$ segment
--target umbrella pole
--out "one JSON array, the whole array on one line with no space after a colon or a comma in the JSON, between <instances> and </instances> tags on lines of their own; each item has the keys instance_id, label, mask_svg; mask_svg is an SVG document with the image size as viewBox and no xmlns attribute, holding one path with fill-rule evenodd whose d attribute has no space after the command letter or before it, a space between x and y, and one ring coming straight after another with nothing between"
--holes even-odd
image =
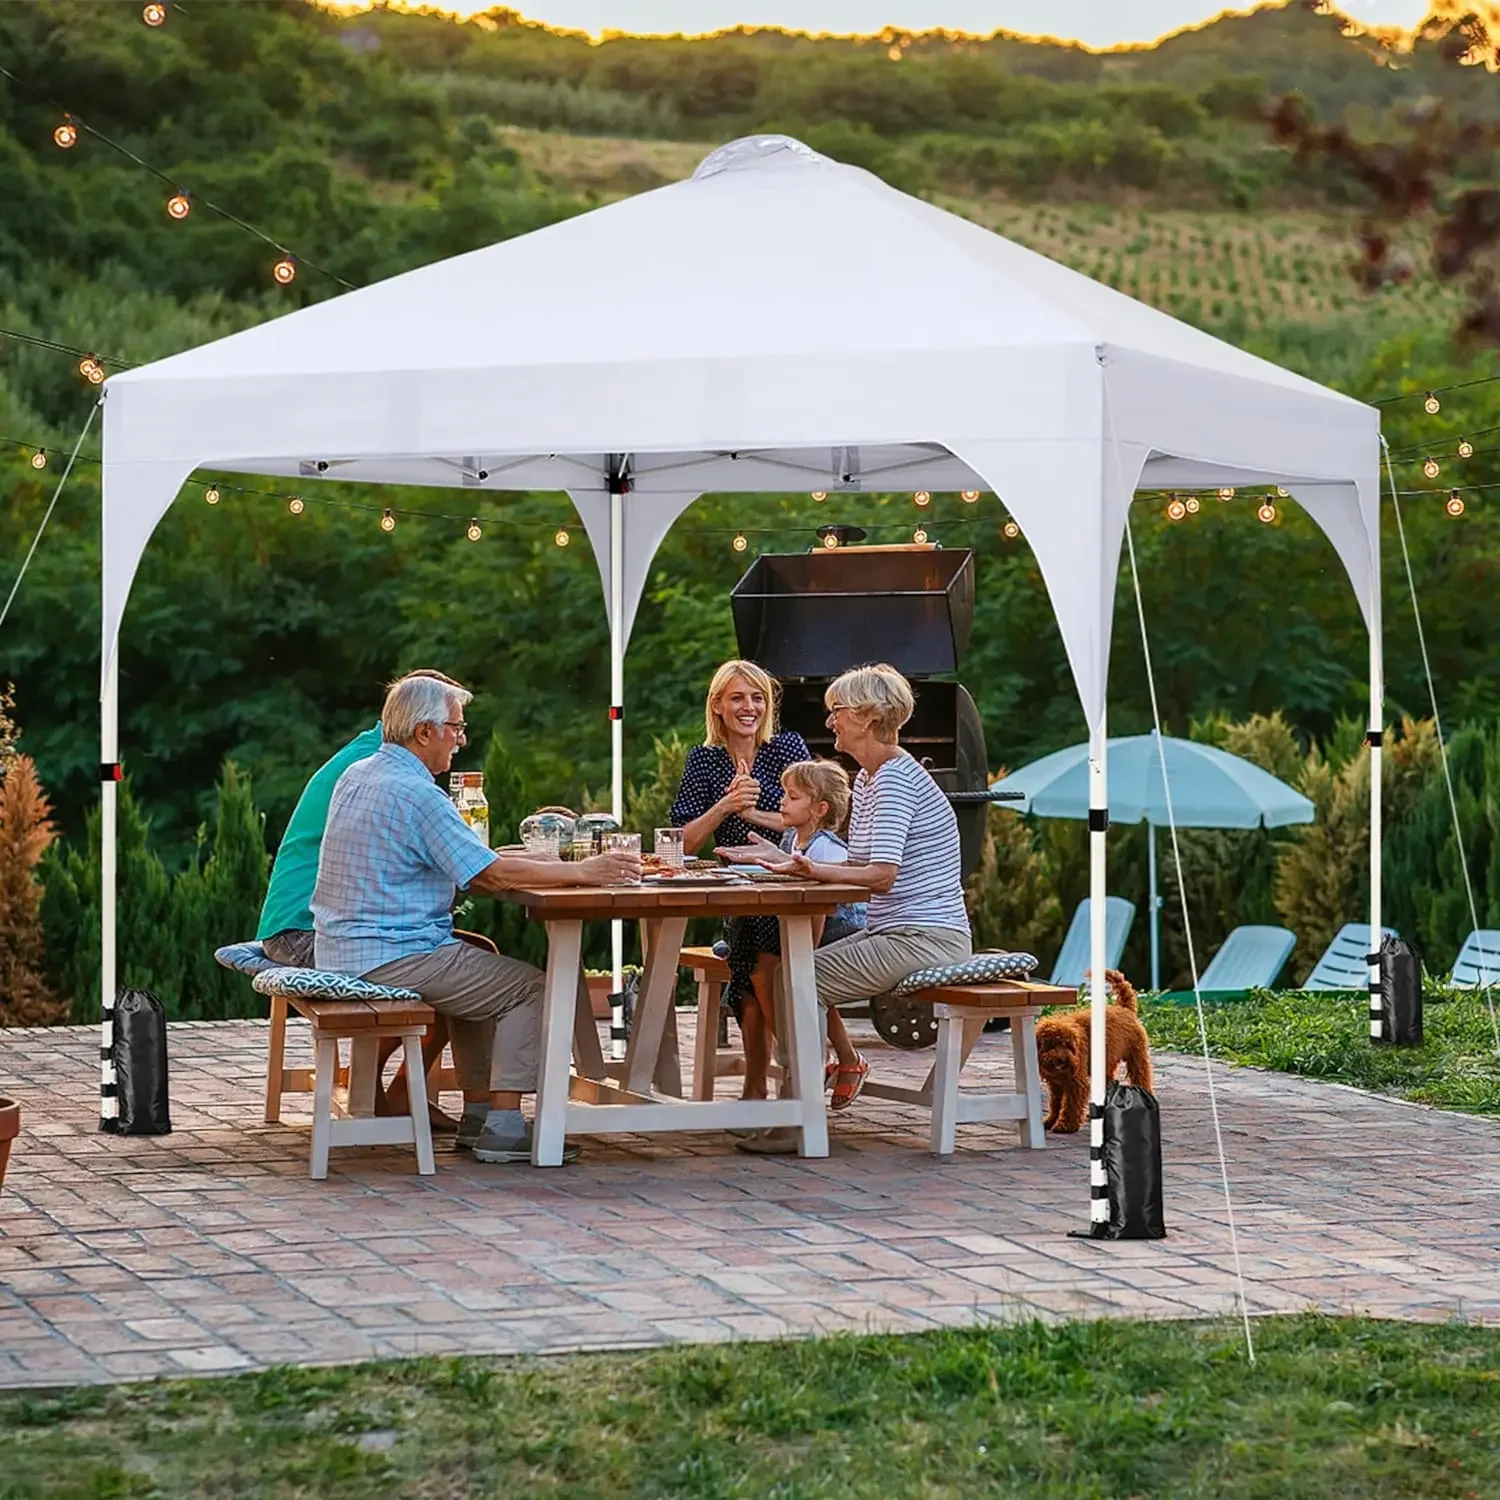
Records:
<instances>
[{"instance_id":1,"label":"umbrella pole","mask_svg":"<svg viewBox=\"0 0 1500 1500\"><path fill-rule=\"evenodd\" d=\"M1155 825L1148 820L1148 874L1150 917L1150 962L1151 984L1153 990L1160 990L1159 939L1159 917L1160 903L1158 892Z\"/></svg>"},{"instance_id":2,"label":"umbrella pole","mask_svg":"<svg viewBox=\"0 0 1500 1500\"><path fill-rule=\"evenodd\" d=\"M1090 1144L1091 1231L1097 1235L1108 1221L1109 1210L1104 1159L1104 1104L1107 1078L1106 1055L1106 1007L1108 999L1105 977L1106 941L1106 843L1108 822L1107 767L1107 737L1105 715L1101 708L1098 724L1091 729L1089 758L1090 806L1089 818L1090 840L1090 1041L1091 1077Z\"/></svg>"},{"instance_id":3,"label":"umbrella pole","mask_svg":"<svg viewBox=\"0 0 1500 1500\"><path fill-rule=\"evenodd\" d=\"M113 1055L117 965L116 934L117 865L116 850L118 784L113 769L118 759L119 644L117 640L106 673L101 699L101 795L100 886L101 954L100 987L101 1011L100 1048L100 1129L114 1130L119 1110Z\"/></svg>"},{"instance_id":4,"label":"umbrella pole","mask_svg":"<svg viewBox=\"0 0 1500 1500\"><path fill-rule=\"evenodd\" d=\"M610 605L611 729L611 814L623 829L623 721L624 703L623 560L623 484L612 478L610 498ZM618 920L611 922L612 992L618 996L622 993L623 943L623 923ZM612 1039L611 1054L616 1061L624 1057L625 1042L616 1034ZM623 1015L612 1016L612 1032L623 1031Z\"/></svg>"}]
</instances>

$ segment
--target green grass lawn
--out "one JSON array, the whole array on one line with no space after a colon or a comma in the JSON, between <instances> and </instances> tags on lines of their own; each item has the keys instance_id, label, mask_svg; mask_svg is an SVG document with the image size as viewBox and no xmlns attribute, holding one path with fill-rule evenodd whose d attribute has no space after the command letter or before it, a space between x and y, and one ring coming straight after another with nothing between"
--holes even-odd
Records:
<instances>
[{"instance_id":1,"label":"green grass lawn","mask_svg":"<svg viewBox=\"0 0 1500 1500\"><path fill-rule=\"evenodd\" d=\"M1487 1002L1475 991L1430 991L1424 1005L1424 1046L1415 1049L1373 1045L1369 1039L1366 1000L1362 993L1315 995L1298 992L1253 992L1247 999L1206 1004L1205 1017L1211 1054L1236 1062L1341 1082L1435 1106L1481 1114L1500 1115L1500 1069ZM1146 999L1141 1011L1154 1047L1201 1052L1196 1008L1191 1004L1166 1004Z\"/></svg>"},{"instance_id":2,"label":"green grass lawn","mask_svg":"<svg viewBox=\"0 0 1500 1500\"><path fill-rule=\"evenodd\" d=\"M1191 1496L1484 1497L1500 1494L1500 1333L1465 1325L1415 1326L1310 1316L1257 1323L1258 1365L1248 1367L1238 1325L1102 1323L683 1349L538 1361L428 1360L0 1398L0 1497L207 1496L243 1497L674 1496L713 1497L911 1496L1146 1497Z\"/></svg>"}]
</instances>

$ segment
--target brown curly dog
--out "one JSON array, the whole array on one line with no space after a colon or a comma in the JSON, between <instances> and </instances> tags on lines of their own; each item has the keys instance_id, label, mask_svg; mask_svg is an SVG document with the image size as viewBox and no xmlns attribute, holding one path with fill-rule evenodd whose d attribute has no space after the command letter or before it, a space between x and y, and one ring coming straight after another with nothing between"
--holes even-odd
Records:
<instances>
[{"instance_id":1,"label":"brown curly dog","mask_svg":"<svg viewBox=\"0 0 1500 1500\"><path fill-rule=\"evenodd\" d=\"M1087 1116L1090 1076L1090 1014L1087 1005L1041 1019L1035 1024L1040 1071L1048 1086L1049 1105L1044 1128L1060 1133L1078 1132ZM1106 1008L1106 1044L1107 1076L1112 1078L1123 1062L1128 1081L1148 1090L1153 1086L1148 1037L1137 1015L1137 993L1119 970L1106 970L1106 983L1116 1002Z\"/></svg>"}]
</instances>

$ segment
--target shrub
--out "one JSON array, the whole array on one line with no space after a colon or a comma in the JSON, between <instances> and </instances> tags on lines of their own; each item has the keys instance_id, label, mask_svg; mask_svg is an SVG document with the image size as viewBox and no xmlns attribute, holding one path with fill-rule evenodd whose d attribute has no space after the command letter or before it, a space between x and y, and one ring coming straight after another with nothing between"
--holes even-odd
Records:
<instances>
[{"instance_id":1,"label":"shrub","mask_svg":"<svg viewBox=\"0 0 1500 1500\"><path fill-rule=\"evenodd\" d=\"M38 862L53 839L50 806L36 774L34 762L27 756L12 754L0 761L0 1025L43 1025L61 1019L67 1007L52 996L42 973L44 953L40 906L42 892L35 875Z\"/></svg>"},{"instance_id":2,"label":"shrub","mask_svg":"<svg viewBox=\"0 0 1500 1500\"><path fill-rule=\"evenodd\" d=\"M1057 951L1062 941L1064 916L1062 906L1052 886L1044 853L1035 840L1027 820L998 804L987 808L985 834L980 862L965 885L976 948L997 948L1029 952L1041 958Z\"/></svg>"}]
</instances>

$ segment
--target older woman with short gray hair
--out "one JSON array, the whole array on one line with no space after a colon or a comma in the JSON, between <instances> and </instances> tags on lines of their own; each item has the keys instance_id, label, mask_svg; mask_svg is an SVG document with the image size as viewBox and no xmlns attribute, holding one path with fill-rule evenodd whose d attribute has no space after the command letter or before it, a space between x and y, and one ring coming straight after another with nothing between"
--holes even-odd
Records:
<instances>
[{"instance_id":1,"label":"older woman with short gray hair","mask_svg":"<svg viewBox=\"0 0 1500 1500\"><path fill-rule=\"evenodd\" d=\"M764 840L756 842L756 861L812 881L861 886L870 892L867 927L815 951L814 960L819 1002L833 1008L883 995L921 968L957 963L972 955L972 942L962 883L958 827L951 805L928 771L899 744L899 733L914 711L912 687L894 666L876 664L845 671L826 688L827 726L834 731L835 746L861 766L854 784L846 863L823 864L799 855L787 856ZM847 1097L858 1094L869 1067L849 1040L830 1033L838 1054L837 1070ZM741 1144L743 1149L781 1150L786 1142L784 1132L770 1132Z\"/></svg>"}]
</instances>

